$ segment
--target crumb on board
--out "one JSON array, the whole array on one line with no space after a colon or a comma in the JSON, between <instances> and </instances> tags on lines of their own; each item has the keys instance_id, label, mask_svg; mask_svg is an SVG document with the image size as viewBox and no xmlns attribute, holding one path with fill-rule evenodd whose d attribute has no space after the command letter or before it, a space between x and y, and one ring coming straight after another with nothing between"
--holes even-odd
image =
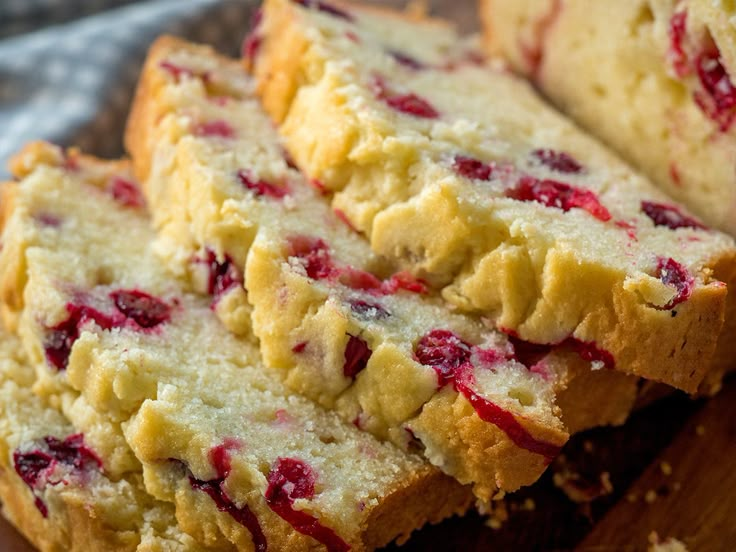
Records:
<instances>
[{"instance_id":1,"label":"crumb on board","mask_svg":"<svg viewBox=\"0 0 736 552\"><path fill-rule=\"evenodd\" d=\"M701 424L698 424L695 429L696 435L701 436L703 436L705 433L705 426Z\"/></svg>"},{"instance_id":2,"label":"crumb on board","mask_svg":"<svg viewBox=\"0 0 736 552\"><path fill-rule=\"evenodd\" d=\"M608 495L613 492L613 486L610 480L610 473L605 471L600 473L597 481L584 478L582 475L567 468L563 469L553 474L553 482L555 486L562 490L571 501L578 503L588 503L602 496Z\"/></svg>"},{"instance_id":3,"label":"crumb on board","mask_svg":"<svg viewBox=\"0 0 736 552\"><path fill-rule=\"evenodd\" d=\"M505 501L499 501L494 503L486 502L484 509L480 510L482 514L486 516L485 525L494 530L499 530L509 518L509 515L507 505Z\"/></svg>"},{"instance_id":4,"label":"crumb on board","mask_svg":"<svg viewBox=\"0 0 736 552\"><path fill-rule=\"evenodd\" d=\"M648 552L689 552L685 544L681 541L673 537L669 537L663 540L661 539L656 531L652 531L649 535L648 539L649 543Z\"/></svg>"},{"instance_id":5,"label":"crumb on board","mask_svg":"<svg viewBox=\"0 0 736 552\"><path fill-rule=\"evenodd\" d=\"M649 489L646 493L644 497L645 502L649 504L650 504L654 503L657 499L658 494L655 490Z\"/></svg>"},{"instance_id":6,"label":"crumb on board","mask_svg":"<svg viewBox=\"0 0 736 552\"><path fill-rule=\"evenodd\" d=\"M668 476L672 474L672 468L670 464L666 461L662 461L660 464L660 469L662 473L666 476Z\"/></svg>"}]
</instances>

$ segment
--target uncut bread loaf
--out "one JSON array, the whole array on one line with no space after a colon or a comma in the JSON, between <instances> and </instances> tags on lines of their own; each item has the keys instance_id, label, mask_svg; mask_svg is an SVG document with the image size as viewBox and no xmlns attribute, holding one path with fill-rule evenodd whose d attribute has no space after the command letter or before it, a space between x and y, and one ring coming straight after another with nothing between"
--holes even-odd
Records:
<instances>
[{"instance_id":1,"label":"uncut bread loaf","mask_svg":"<svg viewBox=\"0 0 736 552\"><path fill-rule=\"evenodd\" d=\"M589 137L544 104L527 84L501 68L484 64L447 23L353 4L267 0L251 37L246 41L245 62L254 72L266 110L274 117L296 164L320 186L334 194L333 204L356 229L368 235L373 251L389 257L442 290L443 297L461 310L484 315L505 333L534 343L557 344L572 339L609 358L616 369L694 392L708 371L730 362L733 340L721 330L734 302L726 288L734 276L734 246L731 238L709 229Z\"/></svg>"},{"instance_id":2,"label":"uncut bread loaf","mask_svg":"<svg viewBox=\"0 0 736 552\"><path fill-rule=\"evenodd\" d=\"M84 437L62 414L32 392L36 374L22 354L20 340L0 329L0 474L0 496L3 506L3 514L38 549L44 551L88 551L92 550L170 552L208 550L179 529L171 505L154 499L144 491L141 475L130 474L122 478L112 478L105 472L103 458L85 442Z\"/></svg>"},{"instance_id":3,"label":"uncut bread loaf","mask_svg":"<svg viewBox=\"0 0 736 552\"><path fill-rule=\"evenodd\" d=\"M485 28L485 42L489 51L507 58L514 69L532 78L542 91L564 111L623 155L670 195L683 202L708 223L736 235L736 7L730 2L703 0L668 1L628 0L612 3L600 2L545 0L502 1L484 0L480 8Z\"/></svg>"},{"instance_id":4,"label":"uncut bread loaf","mask_svg":"<svg viewBox=\"0 0 736 552\"><path fill-rule=\"evenodd\" d=\"M159 500L174 504L179 527L205 546L254 550L370 550L407 537L414 528L467 509L472 497L469 490L412 455L379 441L303 398L293 396L261 366L257 348L227 332L210 308L209 300L186 293L151 252L153 233L141 204L137 185L118 174L116 166L40 143L28 146L11 165L19 182L4 186L4 247L0 257L2 298L15 297L13 304L5 302L5 317L13 322L38 373L78 391L93 409L120 423L126 441L143 467L146 490ZM115 193L115 178L125 179L127 194Z\"/></svg>"},{"instance_id":5,"label":"uncut bread loaf","mask_svg":"<svg viewBox=\"0 0 736 552\"><path fill-rule=\"evenodd\" d=\"M595 370L574 351L585 353L578 343L559 348L540 363L547 350L526 357L527 344L486 328L479 320L453 313L439 300L428 295L425 284L404 273L392 273L390 265L370 252L368 245L290 165L271 125L252 96L252 84L236 63L218 56L210 49L165 37L153 45L145 67L127 131L127 143L159 230L158 251L172 264L194 285L204 257L211 255L209 281L233 274L228 285L245 284L253 311L253 332L258 336L266 365L278 371L291 388L338 412L348 421L404 448L420 450L433 463L461 481L474 484L476 494L486 500L499 487L509 490L534 481L566 438L567 432L624 420L636 395L636 380L612 370ZM218 305L217 314L228 318L228 309Z\"/></svg>"}]
</instances>

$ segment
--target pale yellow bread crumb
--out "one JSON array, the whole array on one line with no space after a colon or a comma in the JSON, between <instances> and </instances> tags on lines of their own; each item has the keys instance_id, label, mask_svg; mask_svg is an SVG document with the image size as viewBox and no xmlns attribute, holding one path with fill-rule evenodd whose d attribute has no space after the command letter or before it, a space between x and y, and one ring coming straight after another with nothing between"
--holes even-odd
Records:
<instances>
[{"instance_id":1,"label":"pale yellow bread crumb","mask_svg":"<svg viewBox=\"0 0 736 552\"><path fill-rule=\"evenodd\" d=\"M726 338L715 349L731 304L726 285L735 277L733 240L712 230L658 226L642 211L642 201L671 204L671 200L592 139L545 105L527 84L498 67L481 65L449 24L367 9L358 4L336 3L349 19L284 0L267 0L256 33L261 43L254 60L245 60L253 69L266 110L274 117L297 165L334 194L333 203L357 229L368 235L373 250L394 259L442 289L443 296L461 310L487 315L496 325L533 342L554 343L572 336L612 353L617 369L695 392L713 362L729 363L733 341ZM506 195L530 179L561 182L578 188L602 204L611 219L593 209L547 207L536 201L519 201ZM670 308L677 291L658 277L658 263L671 257L694 278L690 298ZM459 155L496 166L489 180L465 178L455 167ZM540 161L533 152L541 149L569 153L582 169L561 171ZM396 51L426 67L418 69L396 58ZM395 109L401 103L427 116L414 116Z\"/></svg>"},{"instance_id":2,"label":"pale yellow bread crumb","mask_svg":"<svg viewBox=\"0 0 736 552\"><path fill-rule=\"evenodd\" d=\"M514 69L532 77L544 92L563 110L616 149L671 195L689 206L706 221L731 233L736 233L736 174L736 125L724 131L698 107L693 94L701 87L695 70L689 68L680 76L675 68L671 22L675 13L686 13L682 47L689 59L683 63L687 68L706 46L708 36L717 47L732 83L736 82L736 8L727 2L706 0L624 0L611 5L584 1L526 0L514 2L483 0L480 13L485 25L486 44L490 52L506 57ZM531 50L537 50L538 56L529 56Z\"/></svg>"},{"instance_id":3,"label":"pale yellow bread crumb","mask_svg":"<svg viewBox=\"0 0 736 552\"><path fill-rule=\"evenodd\" d=\"M477 494L487 499L498 485L508 490L533 481L545 466L543 458L518 449L501 430L479 419L465 399L449 389L438 394L436 373L412 360L412 350L421 337L433 329L450 329L469 341L508 350L507 340L472 318L452 313L436 299L403 293L380 298L345 286L316 282L300 270L298 260L288 257L289 237L308 236L324 240L335 262L386 275L388 267L373 255L362 238L349 229L297 172L287 167L282 147L270 124L251 96L250 83L235 63L215 55L212 50L165 37L154 43L146 63L127 131L127 143L159 228L158 249L169 263L175 258L192 259L204 248L216 249L221 258L245 259L245 285L253 310L253 326L267 365L278 369L291 388L339 411L344 419L405 447L414 444L411 435L418 437L428 459L463 482L474 482ZM559 444L564 440L553 399L565 403L561 416L570 431L625 420L636 394L636 381L617 372L590 369L575 355L555 354L548 360L547 377L530 374L519 363L507 362L485 385L484 395L513 413L535 437ZM344 353L351 335L366 340L372 352L370 361L354 381L343 374ZM245 188L234 175L245 169L253 181L262 180L282 186L288 191L287 197L260 197ZM391 313L390 319L383 321L356 315L349 305L367 301ZM196 130L211 123L226 123L229 136L204 136ZM226 102L212 88L212 83L230 91ZM185 77L170 74L172 65L188 71ZM600 394L606 394L605 408L600 408ZM228 312L218 304L218 315Z\"/></svg>"},{"instance_id":4,"label":"pale yellow bread crumb","mask_svg":"<svg viewBox=\"0 0 736 552\"><path fill-rule=\"evenodd\" d=\"M63 156L56 162L44 163L45 155L54 146L35 144L17 158L28 166L27 176L13 187L14 210L5 220L3 240L7 245L0 259L3 283L20 281L12 272L17 266L4 256L7 249L19 253L26 273L15 293L23 298L19 309L10 313L38 375L47 381L35 389L56 398L66 386L81 394L91 409L116 422L144 470L145 489L161 500L174 504L180 527L204 545L253 549L257 534L232 517L248 508L255 516L266 541L275 549L311 550L320 546L313 538L297 531L266 502L269 475L277 474L281 458L303 463L314 476L314 497L298 499L293 507L308 512L355 550L369 550L407 537L415 528L465 510L471 501L470 491L417 458L378 441L304 399L292 395L261 366L257 349L246 340L238 340L221 325L206 299L188 294L171 277L151 249L153 234L144 210L115 202L99 175L116 167L80 155L71 169ZM57 372L49 358L50 343L59 343L55 333L74 311L74 305L97 310L78 325L79 337L73 341L66 369ZM145 302L169 305L167 317L146 328L138 324L135 311L126 311L112 293L122 291L147 292ZM191 478L217 486L232 506L230 512L219 511L209 494L197 489ZM101 315L118 321L105 331Z\"/></svg>"},{"instance_id":5,"label":"pale yellow bread crumb","mask_svg":"<svg viewBox=\"0 0 736 552\"><path fill-rule=\"evenodd\" d=\"M141 474L128 474L125 478L111 479L106 474L94 469L79 475L68 468L59 468L53 478L63 478L64 484L38 484L34 494L19 476L14 467L14 451L34 450L45 437L51 436L62 440L79 432L64 416L31 392L35 376L34 371L22 354L20 341L0 328L0 496L3 506L3 514L41 551L87 551L91 550L180 552L206 550L178 528L171 505L153 499L144 490ZM37 495L48 511L44 517L33 501Z\"/></svg>"}]
</instances>

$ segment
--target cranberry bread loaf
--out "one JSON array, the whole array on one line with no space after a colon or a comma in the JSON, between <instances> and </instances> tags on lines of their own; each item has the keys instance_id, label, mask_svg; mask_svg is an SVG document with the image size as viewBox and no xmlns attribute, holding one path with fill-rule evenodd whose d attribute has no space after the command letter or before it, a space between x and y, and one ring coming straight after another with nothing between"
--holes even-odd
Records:
<instances>
[{"instance_id":1,"label":"cranberry bread loaf","mask_svg":"<svg viewBox=\"0 0 736 552\"><path fill-rule=\"evenodd\" d=\"M7 185L4 194L8 201L0 260L3 297L15 297L14 305L6 304L6 317L13 320L36 369L80 392L90 406L124 427L126 440L143 465L146 489L156 498L174 504L181 529L206 546L262 550L311 550L325 546L330 550L369 550L407 536L414 528L466 509L472 497L468 490L415 457L379 441L305 399L290 395L261 365L256 347L230 334L217 319L207 300L187 293L168 274L151 250L152 232L144 212L110 193L109 176L117 168L84 156L63 155L53 146L35 143L17 157L12 167L20 183Z\"/></svg>"},{"instance_id":2,"label":"cranberry bread loaf","mask_svg":"<svg viewBox=\"0 0 736 552\"><path fill-rule=\"evenodd\" d=\"M98 550L121 551L189 551L206 550L178 528L171 505L155 500L145 492L140 474L112 480L105 471L102 459L85 441L84 436L62 415L31 391L35 378L33 370L21 354L19 340L1 330L0 335L0 495L3 506L3 514L41 551L81 551Z\"/></svg>"},{"instance_id":3,"label":"cranberry bread loaf","mask_svg":"<svg viewBox=\"0 0 736 552\"><path fill-rule=\"evenodd\" d=\"M343 418L404 447L420 444L426 457L463 482L475 482L477 494L486 498L498 486L509 490L537 479L549 456L565 439L553 399L564 402L563 420L572 429L623 421L631 406L636 390L636 380L611 371L592 372L576 354L557 352L549 358L544 371L531 372L511 358L514 350L504 335L489 331L479 322L453 313L423 293L425 285L402 274L390 275L364 242L285 161L282 148L268 120L249 96L248 84L234 62L216 56L211 50L165 37L152 46L128 127L128 144L161 232L159 247L167 259L190 258L196 267L202 252L223 241L220 229L241 226L242 240L229 233L224 259L246 258L245 283L253 310L253 323L267 365L278 368L290 387L341 413ZM485 372L484 390L466 385L459 392L452 372L454 359L428 358L424 366L413 357L420 343L470 357L470 342L495 347L498 365ZM229 89L241 91L214 102L208 84L230 82ZM195 130L203 126L220 127L227 124L228 135L202 135ZM609 394L608 408L600 410L596 388ZM245 172L261 189L248 188L240 177ZM479 345L476 356L493 353ZM170 73L173 65L185 76ZM181 228L169 236L167 228ZM277 195L263 190L283 190Z\"/></svg>"},{"instance_id":4,"label":"cranberry bread loaf","mask_svg":"<svg viewBox=\"0 0 736 552\"><path fill-rule=\"evenodd\" d=\"M312 180L334 194L333 203L354 227L368 236L374 251L397 261L441 290L445 298L461 310L485 315L500 329L528 341L549 344L574 339L605 355L617 369L695 392L714 359L719 365L731 359L732 339L724 338L716 349L730 301L726 290L734 275L734 245L728 237L707 229L603 148L545 105L526 84L501 69L482 64L448 24L350 4L268 0L252 36L246 42L246 63L254 70L266 110L277 120L294 161Z\"/></svg>"},{"instance_id":5,"label":"cranberry bread loaf","mask_svg":"<svg viewBox=\"0 0 736 552\"><path fill-rule=\"evenodd\" d=\"M673 197L683 202L708 223L736 235L736 22L736 7L728 2L705 0L666 1L628 0L614 3L548 0L525 0L517 2L483 0L480 12L485 24L485 40L490 52L506 57L514 69L530 77L562 110L607 142Z\"/></svg>"}]
</instances>

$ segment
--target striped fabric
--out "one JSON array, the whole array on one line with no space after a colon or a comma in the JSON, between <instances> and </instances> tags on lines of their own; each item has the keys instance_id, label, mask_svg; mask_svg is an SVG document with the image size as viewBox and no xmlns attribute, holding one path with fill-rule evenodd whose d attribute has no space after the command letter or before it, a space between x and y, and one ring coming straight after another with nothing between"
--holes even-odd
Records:
<instances>
[{"instance_id":1,"label":"striped fabric","mask_svg":"<svg viewBox=\"0 0 736 552\"><path fill-rule=\"evenodd\" d=\"M150 43L161 33L171 33L213 45L225 53L236 54L258 0L152 0L135 2L131 0L0 0L0 178L7 178L6 159L31 139L45 139L63 145L78 145L88 152L105 157L119 156L122 152L122 136L125 119L141 64Z\"/></svg>"}]
</instances>

